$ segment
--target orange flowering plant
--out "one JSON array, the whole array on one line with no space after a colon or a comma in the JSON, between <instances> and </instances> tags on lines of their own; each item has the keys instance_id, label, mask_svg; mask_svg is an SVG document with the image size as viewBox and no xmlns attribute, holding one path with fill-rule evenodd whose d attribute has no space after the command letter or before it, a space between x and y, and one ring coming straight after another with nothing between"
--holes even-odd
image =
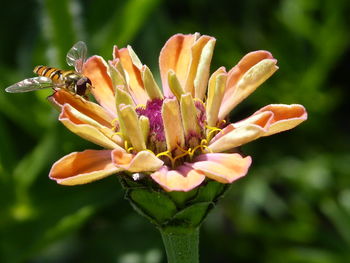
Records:
<instances>
[{"instance_id":1,"label":"orange flowering plant","mask_svg":"<svg viewBox=\"0 0 350 263\"><path fill-rule=\"evenodd\" d=\"M68 185L85 184L117 173L126 191L126 197L138 211L156 224L161 231L167 251L169 262L198 262L198 227L214 204L232 182L246 175L252 161L251 156L244 156L239 150L240 146L261 137L267 136L293 128L307 119L307 113L302 105L271 104L262 108L244 120L234 123L228 123L228 114L278 69L276 60L268 51L255 51L247 54L229 72L222 66L210 75L210 65L216 40L212 37L196 33L187 35L179 34L173 36L167 41L160 54L159 60L162 89L156 82L149 68L143 64L130 46L120 49L114 46L112 60L106 61L100 56L91 56L83 66L83 74L90 79L93 87L91 92L97 103L86 100L63 89L57 91L49 100L60 109L59 120L70 130L80 136L104 148L100 150L86 150L82 152L74 152L57 161L52 167L49 176L59 184Z\"/></svg>"}]
</instances>

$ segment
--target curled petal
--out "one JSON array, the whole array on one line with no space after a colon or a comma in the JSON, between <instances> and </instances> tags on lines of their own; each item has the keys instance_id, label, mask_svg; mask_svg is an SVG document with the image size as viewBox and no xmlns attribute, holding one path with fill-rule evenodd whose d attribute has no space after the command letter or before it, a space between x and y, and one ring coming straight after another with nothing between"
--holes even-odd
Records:
<instances>
[{"instance_id":1,"label":"curled petal","mask_svg":"<svg viewBox=\"0 0 350 263\"><path fill-rule=\"evenodd\" d=\"M62 158L53 164L49 174L50 179L55 180L57 183L65 185L74 185L85 184L93 181L98 180L118 172L120 170L114 166L111 160L111 151L107 150L86 150L82 152L74 152Z\"/></svg>"},{"instance_id":2,"label":"curled petal","mask_svg":"<svg viewBox=\"0 0 350 263\"><path fill-rule=\"evenodd\" d=\"M305 109L302 105L294 104L290 105L278 104L273 104L265 107L256 112L251 116L244 120L227 126L211 140L209 147L211 151L216 152L225 151L242 145L263 136L268 136L273 134L291 129L295 127L307 119L307 113Z\"/></svg>"},{"instance_id":3,"label":"curled petal","mask_svg":"<svg viewBox=\"0 0 350 263\"><path fill-rule=\"evenodd\" d=\"M279 104L272 104L264 107L257 111L253 116L268 112L272 113L273 117L269 124L268 131L262 136L267 136L284 131L291 129L295 127L307 119L307 114L306 110L302 105L296 104L289 105Z\"/></svg>"},{"instance_id":4,"label":"curled petal","mask_svg":"<svg viewBox=\"0 0 350 263\"><path fill-rule=\"evenodd\" d=\"M212 37L203 35L196 41L191 50L191 62L188 74L186 80L186 84L185 88L186 92L190 92L193 96L202 100L204 98L206 89L208 83L210 66L211 61L216 40Z\"/></svg>"},{"instance_id":5,"label":"curled petal","mask_svg":"<svg viewBox=\"0 0 350 263\"><path fill-rule=\"evenodd\" d=\"M129 85L129 91L134 100L135 104L145 104L149 98L146 91L144 87L142 76L142 65L138 58L131 48L131 47L119 49L119 51L115 46L114 51L114 57L118 57L120 59L124 72L127 76L126 78Z\"/></svg>"},{"instance_id":6,"label":"curled petal","mask_svg":"<svg viewBox=\"0 0 350 263\"><path fill-rule=\"evenodd\" d=\"M112 129L112 124L113 118L106 110L99 105L93 102L88 101L65 90L61 89L48 98L51 102L61 110L64 104L68 104L78 111L85 115L94 120L101 125Z\"/></svg>"},{"instance_id":7,"label":"curled petal","mask_svg":"<svg viewBox=\"0 0 350 263\"><path fill-rule=\"evenodd\" d=\"M196 40L200 36L197 34L191 34L187 35L181 34L176 34L169 39L164 46L161 51L159 59L160 71L163 87L164 96L168 97L172 95L168 85L168 72L171 68L175 72L180 82L181 86L185 87L186 81L187 76L192 57L191 53L191 49Z\"/></svg>"},{"instance_id":8,"label":"curled petal","mask_svg":"<svg viewBox=\"0 0 350 263\"><path fill-rule=\"evenodd\" d=\"M186 165L181 165L175 170L171 170L166 166L164 166L160 169L152 174L151 175L152 179L158 183L164 190L169 191L182 191L186 192L193 189L202 183L205 179L204 174Z\"/></svg>"},{"instance_id":9,"label":"curled petal","mask_svg":"<svg viewBox=\"0 0 350 263\"><path fill-rule=\"evenodd\" d=\"M247 54L240 60L238 64L231 69L228 74L228 76L227 89L228 89L232 88L247 71L255 65L259 63L261 61L265 59L273 59L273 57L271 53L267 51L261 50L257 51L254 51Z\"/></svg>"},{"instance_id":10,"label":"curled petal","mask_svg":"<svg viewBox=\"0 0 350 263\"><path fill-rule=\"evenodd\" d=\"M169 96L172 95L168 82L168 74L171 69L175 73L181 86L194 97L201 99L204 97L209 75L210 64L216 40L212 37L203 35L202 37L198 33L189 35L177 34L170 38L162 49L159 60L162 82L165 96Z\"/></svg>"},{"instance_id":11,"label":"curled petal","mask_svg":"<svg viewBox=\"0 0 350 263\"><path fill-rule=\"evenodd\" d=\"M241 61L233 68L229 71L227 79L226 88L221 108L219 114L219 119L224 119L232 109L253 92L259 86L273 74L278 68L276 65L277 60L272 57L271 53L264 51L256 51L249 53L243 57Z\"/></svg>"},{"instance_id":12,"label":"curled petal","mask_svg":"<svg viewBox=\"0 0 350 263\"><path fill-rule=\"evenodd\" d=\"M163 165L163 161L156 157L152 152L148 151L141 151L134 155L127 153L123 150L115 149L117 150L112 151L112 160L115 166L123 170L135 173L138 172L148 172L157 170Z\"/></svg>"},{"instance_id":13,"label":"curled petal","mask_svg":"<svg viewBox=\"0 0 350 263\"><path fill-rule=\"evenodd\" d=\"M264 111L262 112L257 112L249 117L245 119L235 123L227 126L223 131L225 130L225 132L218 134L219 135L214 138L216 139L222 135L234 129L235 129L249 125L253 125L251 124L257 125L266 130L264 131L266 132L274 118L274 116L273 112L269 111Z\"/></svg>"},{"instance_id":14,"label":"curled petal","mask_svg":"<svg viewBox=\"0 0 350 263\"><path fill-rule=\"evenodd\" d=\"M97 122L93 119L83 114L75 109L69 104L65 104L62 109L59 119L69 130L85 139L90 141L105 148L110 149L121 148L118 144L122 145L122 139L118 135L114 134L113 130L109 128L105 127Z\"/></svg>"},{"instance_id":15,"label":"curled petal","mask_svg":"<svg viewBox=\"0 0 350 263\"><path fill-rule=\"evenodd\" d=\"M91 80L93 87L91 91L94 96L101 106L105 108L108 112L113 117L117 116L116 109L115 101L114 90L111 79L108 73L108 65L102 57L98 56L91 56L84 64L83 70L83 74Z\"/></svg>"},{"instance_id":16,"label":"curled petal","mask_svg":"<svg viewBox=\"0 0 350 263\"><path fill-rule=\"evenodd\" d=\"M191 165L193 168L202 172L208 177L221 183L231 183L236 180L246 175L250 166L252 161L250 156L244 157L236 153L227 154L225 153L211 153L207 154L203 154L199 156L195 159L195 162Z\"/></svg>"}]
</instances>

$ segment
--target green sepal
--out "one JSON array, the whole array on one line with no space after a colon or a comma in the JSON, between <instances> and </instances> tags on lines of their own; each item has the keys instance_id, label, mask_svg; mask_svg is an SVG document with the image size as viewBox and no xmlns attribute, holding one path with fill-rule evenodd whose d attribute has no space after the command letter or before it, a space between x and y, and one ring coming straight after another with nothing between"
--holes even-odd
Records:
<instances>
[{"instance_id":1,"label":"green sepal","mask_svg":"<svg viewBox=\"0 0 350 263\"><path fill-rule=\"evenodd\" d=\"M157 191L151 191L148 189L136 189L128 192L127 197L134 207L141 211L143 215L155 222L157 225L161 225L170 220L174 215L178 211L174 203L171 199L161 192Z\"/></svg>"},{"instance_id":2,"label":"green sepal","mask_svg":"<svg viewBox=\"0 0 350 263\"><path fill-rule=\"evenodd\" d=\"M205 184L199 188L198 194L192 201L191 199L191 203L206 202L217 202L219 198L223 196L224 193L228 190L231 185L232 184L223 184L216 181L210 181L208 180L206 184Z\"/></svg>"},{"instance_id":3,"label":"green sepal","mask_svg":"<svg viewBox=\"0 0 350 263\"><path fill-rule=\"evenodd\" d=\"M130 174L125 174L120 176L121 182L126 191L125 197L131 204L138 213L147 218L160 229L187 229L189 228L194 229L199 227L218 200L228 189L229 185L219 183L215 181L208 180L201 186L188 192L167 192L162 189L146 174L141 175L141 179L135 181Z\"/></svg>"},{"instance_id":4,"label":"green sepal","mask_svg":"<svg viewBox=\"0 0 350 263\"><path fill-rule=\"evenodd\" d=\"M170 192L167 193L176 204L179 207L185 207L186 203L190 200L194 199L198 194L198 188L196 188L192 190L187 192L174 191Z\"/></svg>"},{"instance_id":5,"label":"green sepal","mask_svg":"<svg viewBox=\"0 0 350 263\"><path fill-rule=\"evenodd\" d=\"M195 228L200 226L200 225L203 221L210 210L214 207L214 203L210 202L204 202L200 203L197 203L189 206L177 213L172 219L172 220L169 225L175 226L179 226L189 228Z\"/></svg>"}]
</instances>

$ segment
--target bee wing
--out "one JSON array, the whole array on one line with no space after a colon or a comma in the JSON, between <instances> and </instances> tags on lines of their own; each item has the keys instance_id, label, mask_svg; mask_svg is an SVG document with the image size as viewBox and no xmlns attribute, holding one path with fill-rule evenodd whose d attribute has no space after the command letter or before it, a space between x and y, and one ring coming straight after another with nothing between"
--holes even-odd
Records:
<instances>
[{"instance_id":1,"label":"bee wing","mask_svg":"<svg viewBox=\"0 0 350 263\"><path fill-rule=\"evenodd\" d=\"M66 61L68 65L73 66L77 72L81 73L82 71L83 65L86 59L87 52L87 48L86 44L82 41L80 41L73 45L73 46L68 52L66 57Z\"/></svg>"},{"instance_id":2,"label":"bee wing","mask_svg":"<svg viewBox=\"0 0 350 263\"><path fill-rule=\"evenodd\" d=\"M5 91L11 93L19 93L26 92L43 89L50 88L60 87L61 85L54 84L51 79L44 77L40 76L40 77L29 78L14 84L6 88Z\"/></svg>"}]
</instances>

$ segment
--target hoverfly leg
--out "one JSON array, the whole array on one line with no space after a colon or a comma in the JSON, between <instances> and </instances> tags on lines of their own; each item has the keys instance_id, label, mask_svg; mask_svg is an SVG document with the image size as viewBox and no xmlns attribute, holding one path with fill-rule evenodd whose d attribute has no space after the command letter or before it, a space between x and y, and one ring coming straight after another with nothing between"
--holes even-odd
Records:
<instances>
[{"instance_id":1,"label":"hoverfly leg","mask_svg":"<svg viewBox=\"0 0 350 263\"><path fill-rule=\"evenodd\" d=\"M58 91L57 89L53 89L54 91L54 93L48 96L46 99L57 111L60 111L61 109L59 105L58 105L54 96L55 96L55 95Z\"/></svg>"},{"instance_id":2,"label":"hoverfly leg","mask_svg":"<svg viewBox=\"0 0 350 263\"><path fill-rule=\"evenodd\" d=\"M82 103L86 103L86 101L89 101L89 97L86 95L78 95L77 93L71 92L75 98L81 100Z\"/></svg>"},{"instance_id":3,"label":"hoverfly leg","mask_svg":"<svg viewBox=\"0 0 350 263\"><path fill-rule=\"evenodd\" d=\"M58 91L58 90L53 88L53 92L54 90L53 94L49 95L46 99L50 101L51 97L55 97L54 96Z\"/></svg>"}]
</instances>

